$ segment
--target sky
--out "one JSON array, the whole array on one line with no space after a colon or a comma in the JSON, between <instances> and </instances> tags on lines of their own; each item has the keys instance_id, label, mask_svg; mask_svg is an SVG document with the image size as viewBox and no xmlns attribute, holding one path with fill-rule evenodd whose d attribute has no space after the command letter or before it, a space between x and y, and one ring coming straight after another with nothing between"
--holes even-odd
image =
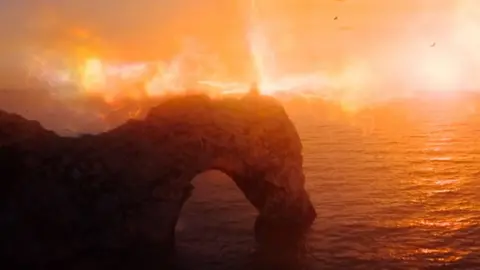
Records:
<instances>
[{"instance_id":1,"label":"sky","mask_svg":"<svg viewBox=\"0 0 480 270\"><path fill-rule=\"evenodd\" d=\"M196 1L192 0L87 0L0 0L0 39L9 41L0 43L0 68L18 62L18 56L26 51L36 51L47 50L70 54L80 48L92 51L103 58L113 58L128 61L144 61L160 59L169 59L180 53L185 43L189 42L221 56L222 62L233 67L232 58L248 58L244 36L244 16L241 2L217 0ZM0 73L6 71L12 71L5 67Z\"/></svg>"},{"instance_id":2,"label":"sky","mask_svg":"<svg viewBox=\"0 0 480 270\"><path fill-rule=\"evenodd\" d=\"M107 61L165 61L169 63L186 62L186 72L171 68L173 79L163 83L170 73L161 71L151 82L152 88L163 89L191 74L189 62L194 55L199 67L214 65L208 72L215 73L215 78L244 82L261 81L262 88L299 89L291 86L314 87L321 92L333 88L341 90L336 98L348 107L358 107L377 98L402 96L406 89L420 89L444 91L473 87L480 90L480 51L480 1L476 0L0 0L0 88L23 87L32 59L59 59L65 62L85 61L92 57ZM211 80L211 75L200 79Z\"/></svg>"},{"instance_id":3,"label":"sky","mask_svg":"<svg viewBox=\"0 0 480 270\"><path fill-rule=\"evenodd\" d=\"M61 41L65 44L82 41L100 45L110 46L109 51L118 51L126 57L137 57L160 56L173 52L178 44L182 39L187 37L199 39L211 46L216 46L227 41L234 35L238 35L241 17L233 1L211 0L202 1L186 0L87 0L83 1L75 0L0 0L1 35L12 41L8 44L2 45L10 48L31 43L47 46L60 46Z\"/></svg>"},{"instance_id":4,"label":"sky","mask_svg":"<svg viewBox=\"0 0 480 270\"><path fill-rule=\"evenodd\" d=\"M171 59L182 53L186 40L204 54L217 57L223 66L232 74L245 74L255 60L252 56L252 49L262 55L264 64L270 69L276 68L280 65L292 72L299 72L303 70L325 68L329 69L342 68L345 62L378 62L387 57L395 58L396 47L411 48L420 54L435 42L440 48L444 40L444 32L448 30L458 4L472 0L464 0L273 0L97 0L0 0L0 38L7 41L0 44L1 68L9 65L22 52L47 50L65 54L72 54L80 50L90 51L100 57L133 60ZM258 38L252 42L251 35L254 28L262 34L262 42ZM381 64L375 68L384 69Z\"/></svg>"},{"instance_id":5,"label":"sky","mask_svg":"<svg viewBox=\"0 0 480 270\"><path fill-rule=\"evenodd\" d=\"M89 42L97 46L107 46L110 54L123 54L123 57L160 57L175 53L183 39L192 38L210 48L226 55L239 52L245 44L246 23L251 0L235 0L231 1L219 0L86 0L0 0L0 35L11 41L1 45L6 50L31 45L57 47L71 43ZM400 25L408 24L409 19L420 14L437 13L449 6L449 0L411 0L395 1L371 0L256 0L264 16L271 18L282 16L286 24L301 26L301 22L310 21L309 25L302 25L303 29L293 29L292 35L300 35L305 31L312 35L324 37L320 42L327 55L329 47L338 47L338 27L351 27L356 29L349 36L361 35L363 46L371 45L380 37L386 39L392 29ZM359 45L352 45L346 49L354 51ZM331 21L334 16L339 16L339 22Z\"/></svg>"}]
</instances>

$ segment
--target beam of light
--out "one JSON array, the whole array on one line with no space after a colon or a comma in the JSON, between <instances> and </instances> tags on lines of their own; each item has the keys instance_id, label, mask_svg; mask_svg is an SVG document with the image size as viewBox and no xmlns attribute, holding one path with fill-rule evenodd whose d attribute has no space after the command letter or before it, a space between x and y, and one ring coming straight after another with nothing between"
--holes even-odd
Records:
<instances>
[{"instance_id":1,"label":"beam of light","mask_svg":"<svg viewBox=\"0 0 480 270\"><path fill-rule=\"evenodd\" d=\"M316 70L300 73L290 73L285 71L288 62L277 55L275 43L281 39L284 40L289 38L272 34L273 30L269 28L273 23L267 16L263 16L256 0L251 0L248 22L248 30L247 37L250 53L253 59L253 68L255 72L258 85L261 92L268 95L274 95L277 93L294 92L299 95L302 95L304 91L314 90L323 91L327 88L332 87L331 79L323 72Z\"/></svg>"},{"instance_id":2,"label":"beam of light","mask_svg":"<svg viewBox=\"0 0 480 270\"><path fill-rule=\"evenodd\" d=\"M268 44L268 40L265 36L265 30L258 17L259 13L256 0L251 0L250 11L249 24L247 36L250 52L253 59L253 67L260 90L265 94L272 93L273 89L269 87L273 78L273 67L275 67L275 57L271 45Z\"/></svg>"}]
</instances>

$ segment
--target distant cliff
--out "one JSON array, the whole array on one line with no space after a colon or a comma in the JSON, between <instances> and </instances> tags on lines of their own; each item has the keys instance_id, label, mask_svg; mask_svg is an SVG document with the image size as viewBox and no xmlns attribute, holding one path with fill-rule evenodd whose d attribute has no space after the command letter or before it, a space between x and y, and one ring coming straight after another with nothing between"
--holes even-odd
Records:
<instances>
[{"instance_id":1,"label":"distant cliff","mask_svg":"<svg viewBox=\"0 0 480 270\"><path fill-rule=\"evenodd\" d=\"M90 262L131 260L136 266L155 258L160 260L174 250L174 229L182 207L192 191L191 180L200 173L214 168L229 175L259 212L255 228L255 236L260 246L293 245L302 238L315 218L316 213L304 188L305 178L302 169L302 146L295 128L282 107L272 98L248 95L242 98L214 100L204 96L188 96L169 99L152 109L144 120L132 120L106 133L75 138L61 137L42 128L40 124L6 112L0 112L0 171L2 175L0 207L1 262L19 266L66 267Z\"/></svg>"}]
</instances>

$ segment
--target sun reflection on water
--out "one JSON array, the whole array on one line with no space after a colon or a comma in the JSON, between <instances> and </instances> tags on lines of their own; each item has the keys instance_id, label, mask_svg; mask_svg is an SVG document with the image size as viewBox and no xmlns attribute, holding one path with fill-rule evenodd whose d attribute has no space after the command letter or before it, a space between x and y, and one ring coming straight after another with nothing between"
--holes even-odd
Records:
<instances>
[{"instance_id":1,"label":"sun reflection on water","mask_svg":"<svg viewBox=\"0 0 480 270\"><path fill-rule=\"evenodd\" d=\"M408 194L410 202L417 205L417 210L414 214L408 215L390 224L396 228L409 228L424 233L425 237L418 240L418 243L401 247L392 247L391 257L402 260L421 259L436 263L452 263L460 260L471 253L471 250L462 250L450 243L434 243L435 237L440 236L454 235L463 230L467 230L476 224L472 213L476 210L474 205L458 193L465 188L465 176L460 173L465 165L460 162L463 158L456 154L459 150L457 145L459 134L452 129L444 129L447 118L441 118L437 125L429 125L425 127L424 136L420 138L418 153L423 157L419 160L410 160L410 168L414 167L416 172L421 172L421 176L414 174L407 181L409 186L419 187Z\"/></svg>"}]
</instances>

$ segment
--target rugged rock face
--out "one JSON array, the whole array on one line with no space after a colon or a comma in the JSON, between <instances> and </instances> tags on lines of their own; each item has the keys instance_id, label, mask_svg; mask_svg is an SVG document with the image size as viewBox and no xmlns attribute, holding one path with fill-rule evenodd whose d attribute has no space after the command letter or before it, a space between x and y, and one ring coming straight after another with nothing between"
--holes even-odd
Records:
<instances>
[{"instance_id":1,"label":"rugged rock face","mask_svg":"<svg viewBox=\"0 0 480 270\"><path fill-rule=\"evenodd\" d=\"M172 251L174 246L174 229L182 207L192 191L191 180L198 174L209 169L217 169L229 175L260 213L255 226L256 239L262 247L294 244L301 239L317 215L304 188L305 179L302 169L302 146L296 130L283 109L274 99L254 95L243 98L212 100L204 96L189 96L170 99L151 110L144 120L134 120L106 133L75 138L64 138L44 129L36 122L26 120L18 116L0 112L0 171L2 175L0 206L1 261L23 265L59 265L82 261L86 258L96 261L99 257L112 256L116 258L133 257L137 253L150 258L158 258Z\"/></svg>"}]
</instances>

